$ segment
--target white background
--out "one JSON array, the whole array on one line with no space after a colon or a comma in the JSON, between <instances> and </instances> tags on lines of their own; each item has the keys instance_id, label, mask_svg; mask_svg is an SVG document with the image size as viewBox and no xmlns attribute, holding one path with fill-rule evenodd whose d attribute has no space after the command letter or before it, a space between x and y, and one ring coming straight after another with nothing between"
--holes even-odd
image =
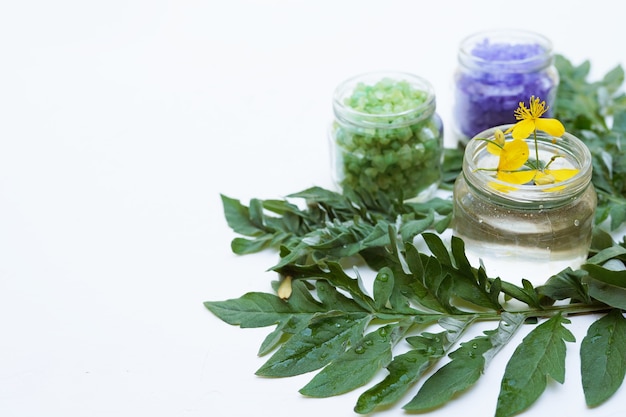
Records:
<instances>
[{"instance_id":1,"label":"white background","mask_svg":"<svg viewBox=\"0 0 626 417\"><path fill-rule=\"evenodd\" d=\"M438 110L446 125L451 124L451 86L458 44L467 35L487 29L513 27L537 31L552 39L555 49L577 64L590 58L595 78L626 62L626 27L614 1L377 1L365 0L343 1L192 1L186 0L36 1L22 0L0 5L0 416L16 416L350 416L359 392L329 399L305 399L297 392L313 375L284 379L262 379L253 374L265 360L255 354L268 329L240 329L221 322L203 307L202 301L235 298L249 291L271 291L272 274L264 271L278 259L274 252L241 257L230 253L230 240L236 236L225 224L219 193L248 202L251 197L278 198L314 185L331 187L326 129L331 117L331 96L336 85L352 75L373 70L389 69L413 72L431 81L437 92ZM577 345L569 344L566 384L549 383L546 395L524 415L622 416L626 408L626 387L602 407L589 411L584 404L578 373ZM511 349L493 363L482 381L467 394L429 416L493 416L501 373ZM571 327L580 342L589 318L575 317ZM377 415L406 415L397 405Z\"/></svg>"}]
</instances>

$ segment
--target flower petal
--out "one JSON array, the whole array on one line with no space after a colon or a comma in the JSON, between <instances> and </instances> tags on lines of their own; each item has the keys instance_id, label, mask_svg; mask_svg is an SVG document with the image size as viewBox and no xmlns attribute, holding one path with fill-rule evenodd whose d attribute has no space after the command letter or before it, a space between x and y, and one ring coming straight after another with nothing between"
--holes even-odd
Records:
<instances>
[{"instance_id":1,"label":"flower petal","mask_svg":"<svg viewBox=\"0 0 626 417\"><path fill-rule=\"evenodd\" d=\"M498 167L498 171L513 171L518 169L523 166L526 161L528 160L529 152L528 144L522 140L514 140L512 141L506 142L501 152Z\"/></svg>"},{"instance_id":2,"label":"flower petal","mask_svg":"<svg viewBox=\"0 0 626 417\"><path fill-rule=\"evenodd\" d=\"M525 184L529 182L534 178L537 173L537 170L525 170L523 171L517 171L513 172L499 171L497 174L497 178L502 181L512 184Z\"/></svg>"},{"instance_id":3,"label":"flower petal","mask_svg":"<svg viewBox=\"0 0 626 417\"><path fill-rule=\"evenodd\" d=\"M500 155L502 151L502 147L497 145L494 141L488 141L487 147L487 151L492 154L495 155Z\"/></svg>"},{"instance_id":4,"label":"flower petal","mask_svg":"<svg viewBox=\"0 0 626 417\"><path fill-rule=\"evenodd\" d=\"M535 120L536 129L544 131L553 136L561 137L565 133L565 129L563 125L559 120L551 118L546 118L544 119L540 118Z\"/></svg>"},{"instance_id":5,"label":"flower petal","mask_svg":"<svg viewBox=\"0 0 626 417\"><path fill-rule=\"evenodd\" d=\"M556 180L554 176L547 172L542 172L538 171L534 179L534 183L537 185L545 185L552 184L556 182Z\"/></svg>"},{"instance_id":6,"label":"flower petal","mask_svg":"<svg viewBox=\"0 0 626 417\"><path fill-rule=\"evenodd\" d=\"M509 129L512 133L512 137L515 139L526 139L532 133L535 128L535 121L531 119L525 119L516 123L513 127Z\"/></svg>"},{"instance_id":7,"label":"flower petal","mask_svg":"<svg viewBox=\"0 0 626 417\"><path fill-rule=\"evenodd\" d=\"M507 193L511 191L517 190L517 187L509 186L498 183L492 181L488 183L488 186L497 191L504 192L502 193Z\"/></svg>"},{"instance_id":8,"label":"flower petal","mask_svg":"<svg viewBox=\"0 0 626 417\"><path fill-rule=\"evenodd\" d=\"M555 170L546 170L546 173L551 175L555 178L555 182L564 181L576 175L579 171L578 169L557 169Z\"/></svg>"}]
</instances>

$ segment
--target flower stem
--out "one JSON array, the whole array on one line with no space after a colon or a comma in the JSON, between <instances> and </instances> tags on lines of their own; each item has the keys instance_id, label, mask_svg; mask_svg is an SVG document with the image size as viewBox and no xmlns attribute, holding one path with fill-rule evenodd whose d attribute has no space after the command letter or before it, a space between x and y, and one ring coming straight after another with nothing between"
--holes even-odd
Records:
<instances>
[{"instance_id":1,"label":"flower stem","mask_svg":"<svg viewBox=\"0 0 626 417\"><path fill-rule=\"evenodd\" d=\"M534 128L533 133L535 147L536 161L537 169L542 171L543 173L543 169L540 167L539 160L538 146L537 135L537 130L535 129Z\"/></svg>"}]
</instances>

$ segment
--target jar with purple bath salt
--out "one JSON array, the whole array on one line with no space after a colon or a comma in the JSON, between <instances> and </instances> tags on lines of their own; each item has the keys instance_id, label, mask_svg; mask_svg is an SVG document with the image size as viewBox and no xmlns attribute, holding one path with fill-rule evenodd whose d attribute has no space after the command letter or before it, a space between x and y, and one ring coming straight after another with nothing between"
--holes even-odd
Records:
<instances>
[{"instance_id":1,"label":"jar with purple bath salt","mask_svg":"<svg viewBox=\"0 0 626 417\"><path fill-rule=\"evenodd\" d=\"M494 126L516 122L513 115L520 102L527 100L531 96L541 97L550 107L545 117L551 117L559 80L558 72L553 63L554 59L551 41L537 33L519 30L495 30L477 33L462 40L458 53L458 66L454 76L454 88L453 129L456 137L462 145L477 134Z\"/></svg>"}]
</instances>

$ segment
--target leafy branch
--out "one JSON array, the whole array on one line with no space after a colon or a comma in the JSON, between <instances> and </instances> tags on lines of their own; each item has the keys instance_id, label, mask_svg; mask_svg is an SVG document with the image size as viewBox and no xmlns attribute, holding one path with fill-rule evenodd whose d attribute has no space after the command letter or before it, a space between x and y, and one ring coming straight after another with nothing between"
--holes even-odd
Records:
<instances>
[{"instance_id":1,"label":"leafy branch","mask_svg":"<svg viewBox=\"0 0 626 417\"><path fill-rule=\"evenodd\" d=\"M595 263L588 263L579 271L566 270L550 279L544 286L535 288L529 283L521 287L485 276L484 270L471 267L465 256L462 241L452 236L449 249L437 234L422 233L430 253L419 252L413 243L400 240L397 230L389 225L388 242L382 255L386 266L376 272L372 285L372 295L367 293L361 274L352 277L335 261L313 262L305 264L294 263L277 268L277 272L292 277L292 294L287 301L271 294L251 293L234 300L205 302L206 307L225 322L243 327L277 326L261 345L260 354L274 352L256 374L271 377L287 377L320 370L300 391L304 396L327 397L357 389L371 382L380 370L386 367L388 374L361 394L355 408L358 413L368 413L380 407L395 403L409 390L423 382L415 396L403 407L408 410L425 410L442 406L456 395L460 395L478 380L489 362L515 335L524 324L546 320L530 332L511 359L504 374L496 412L496 416L512 416L529 407L543 392L547 376L561 383L565 364L564 342L573 342L566 315L592 312L607 313L595 326L605 330L608 325L616 336L599 342L594 331L582 342L604 348L581 350L582 363L606 362L604 368L589 366L583 369L582 378L589 404L603 401L616 391L621 383L599 390L597 383L626 370L626 360L620 343L626 335L626 322L618 312L623 301L605 297L607 285L613 290L626 291L626 271L611 271ZM470 340L462 340L465 329L480 321L496 321L496 328ZM596 260L603 263L625 256L624 252L611 247L597 250ZM396 355L396 345L404 339L411 347L409 351ZM429 379L421 380L430 369L438 369ZM441 367L439 363L448 354L452 361ZM518 301L514 309L508 301L512 298ZM529 369L535 370L531 379L527 379ZM569 298L571 303L554 304ZM519 303L526 304L527 308L519 308Z\"/></svg>"},{"instance_id":2,"label":"leafy branch","mask_svg":"<svg viewBox=\"0 0 626 417\"><path fill-rule=\"evenodd\" d=\"M548 380L564 383L566 344L576 342L568 326L575 315L592 313L599 316L580 343L581 381L587 405L594 408L619 391L626 374L626 320L621 312L626 309L626 242L616 243L608 232L596 227L588 261L578 270L566 269L548 279L544 285L535 287L525 279L520 286L487 275L483 267L475 268L468 263L463 242L459 238L441 239L452 217L452 201L438 198L422 203L408 203L381 195L341 194L315 186L278 200L253 199L247 204L223 195L222 202L227 223L238 236L230 243L234 253L243 255L273 248L281 258L271 269L279 275L273 287L290 290L279 294L251 292L232 300L204 302L206 307L224 322L244 328L274 327L260 345L258 355L270 357L255 373L267 377L289 377L315 371L315 375L299 392L309 397L328 397L363 388L353 410L363 415L397 403L412 389L415 395L402 406L409 411L427 412L465 394L486 371L490 362L509 344L518 343L503 372L494 416L507 417L523 413L543 394ZM622 156L621 142L626 130L626 98L620 91L625 75L618 66L598 82L588 82L589 62L576 67L559 55L556 62L562 79L556 106L558 119L588 144L593 156L595 186L599 200L596 221L614 231L626 222L626 156ZM445 149L442 189L449 190L461 168L462 150ZM493 322L493 328L471 338L467 330L483 322ZM523 328L527 336L517 340Z\"/></svg>"},{"instance_id":3,"label":"leafy branch","mask_svg":"<svg viewBox=\"0 0 626 417\"><path fill-rule=\"evenodd\" d=\"M575 66L563 56L557 55L555 64L559 72L560 81L556 104L556 117L567 126L567 130L584 141L590 149L593 159L593 176L592 180L598 195L598 207L596 213L596 223L600 224L608 219L610 230L615 230L626 221L626 160L626 156L622 151L622 143L626 136L626 95L622 90L624 79L624 71L621 66L617 66L608 72L600 81L587 81L592 66L588 60L577 66Z\"/></svg>"}]
</instances>

